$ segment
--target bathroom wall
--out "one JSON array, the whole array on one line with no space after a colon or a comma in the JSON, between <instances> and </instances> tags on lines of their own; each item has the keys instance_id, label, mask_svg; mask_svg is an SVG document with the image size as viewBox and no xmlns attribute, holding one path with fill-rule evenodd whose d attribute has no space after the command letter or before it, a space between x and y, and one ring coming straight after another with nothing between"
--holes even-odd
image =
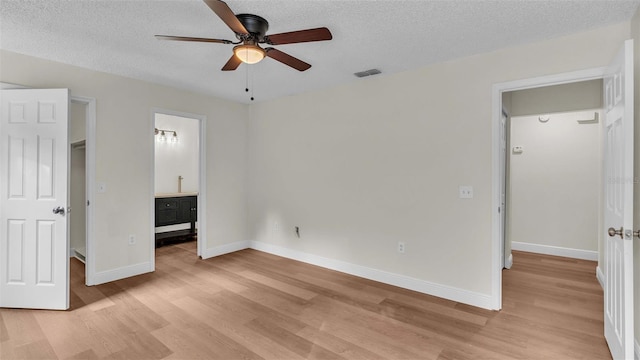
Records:
<instances>
[{"instance_id":1,"label":"bathroom wall","mask_svg":"<svg viewBox=\"0 0 640 360\"><path fill-rule=\"evenodd\" d=\"M155 120L155 127L159 129L171 130L177 132L177 142L171 141L173 133L166 133L167 141L160 141L160 135L156 135L155 150L155 190L156 194L178 192L178 177L183 176L181 192L198 192L198 173L199 145L198 134L199 124L198 120L162 114L157 114Z\"/></svg>"}]
</instances>

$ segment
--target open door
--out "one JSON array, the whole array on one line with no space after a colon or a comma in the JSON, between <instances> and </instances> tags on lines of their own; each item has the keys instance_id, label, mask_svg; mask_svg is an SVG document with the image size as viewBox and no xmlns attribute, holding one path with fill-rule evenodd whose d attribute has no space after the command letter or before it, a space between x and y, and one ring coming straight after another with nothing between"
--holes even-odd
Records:
<instances>
[{"instance_id":1,"label":"open door","mask_svg":"<svg viewBox=\"0 0 640 360\"><path fill-rule=\"evenodd\" d=\"M68 119L69 89L19 89L21 90L0 90L0 307L51 309L63 310L69 308L69 263L67 230L68 172Z\"/></svg>"},{"instance_id":2,"label":"open door","mask_svg":"<svg viewBox=\"0 0 640 360\"><path fill-rule=\"evenodd\" d=\"M633 307L633 156L634 147L633 108L633 40L627 40L621 50L608 68L604 80L605 127L604 132L604 210L606 234L605 238L604 255L605 282L604 291L604 308L605 336L612 355L614 359L633 359L634 324Z\"/></svg>"}]
</instances>

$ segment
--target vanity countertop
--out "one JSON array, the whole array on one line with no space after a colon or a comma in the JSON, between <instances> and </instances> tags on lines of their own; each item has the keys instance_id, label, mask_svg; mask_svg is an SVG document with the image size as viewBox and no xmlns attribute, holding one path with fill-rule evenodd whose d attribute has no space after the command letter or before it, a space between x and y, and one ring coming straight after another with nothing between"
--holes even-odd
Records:
<instances>
[{"instance_id":1,"label":"vanity countertop","mask_svg":"<svg viewBox=\"0 0 640 360\"><path fill-rule=\"evenodd\" d=\"M155 194L155 198L168 198L179 197L194 196L198 196L198 192L181 192L179 193L157 193Z\"/></svg>"}]
</instances>

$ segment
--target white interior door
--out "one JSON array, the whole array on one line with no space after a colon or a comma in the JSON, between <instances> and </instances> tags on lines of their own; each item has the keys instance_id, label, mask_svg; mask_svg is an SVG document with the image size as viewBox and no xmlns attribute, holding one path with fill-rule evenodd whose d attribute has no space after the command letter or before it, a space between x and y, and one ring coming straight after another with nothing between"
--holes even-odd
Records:
<instances>
[{"instance_id":1,"label":"white interior door","mask_svg":"<svg viewBox=\"0 0 640 360\"><path fill-rule=\"evenodd\" d=\"M68 197L68 119L69 89L53 89L45 90L0 90L0 265L0 307L55 309L63 310L69 308L69 264L66 209Z\"/></svg>"},{"instance_id":2,"label":"white interior door","mask_svg":"<svg viewBox=\"0 0 640 360\"><path fill-rule=\"evenodd\" d=\"M633 359L633 319L633 196L633 149L634 145L633 112L633 40L627 40L621 50L607 70L604 81L605 124L604 144L605 198L604 205L605 229L609 229L605 238L604 254L605 284L604 294L605 318L605 337L614 359Z\"/></svg>"}]
</instances>

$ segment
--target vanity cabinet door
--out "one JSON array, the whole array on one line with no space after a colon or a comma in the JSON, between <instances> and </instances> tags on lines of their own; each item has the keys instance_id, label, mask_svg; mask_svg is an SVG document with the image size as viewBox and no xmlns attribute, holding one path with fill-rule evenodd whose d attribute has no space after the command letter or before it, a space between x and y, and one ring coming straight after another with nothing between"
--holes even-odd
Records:
<instances>
[{"instance_id":1,"label":"vanity cabinet door","mask_svg":"<svg viewBox=\"0 0 640 360\"><path fill-rule=\"evenodd\" d=\"M178 198L178 202L177 219L176 218L177 223L184 223L191 222L192 213L192 209L193 197L181 197L183 198Z\"/></svg>"},{"instance_id":2,"label":"vanity cabinet door","mask_svg":"<svg viewBox=\"0 0 640 360\"><path fill-rule=\"evenodd\" d=\"M185 196L187 197L156 198L156 202L155 227L186 223L195 222L197 218L197 196Z\"/></svg>"},{"instance_id":3,"label":"vanity cabinet door","mask_svg":"<svg viewBox=\"0 0 640 360\"><path fill-rule=\"evenodd\" d=\"M155 227L176 224L178 217L178 203L177 198L157 198L156 201Z\"/></svg>"}]
</instances>

